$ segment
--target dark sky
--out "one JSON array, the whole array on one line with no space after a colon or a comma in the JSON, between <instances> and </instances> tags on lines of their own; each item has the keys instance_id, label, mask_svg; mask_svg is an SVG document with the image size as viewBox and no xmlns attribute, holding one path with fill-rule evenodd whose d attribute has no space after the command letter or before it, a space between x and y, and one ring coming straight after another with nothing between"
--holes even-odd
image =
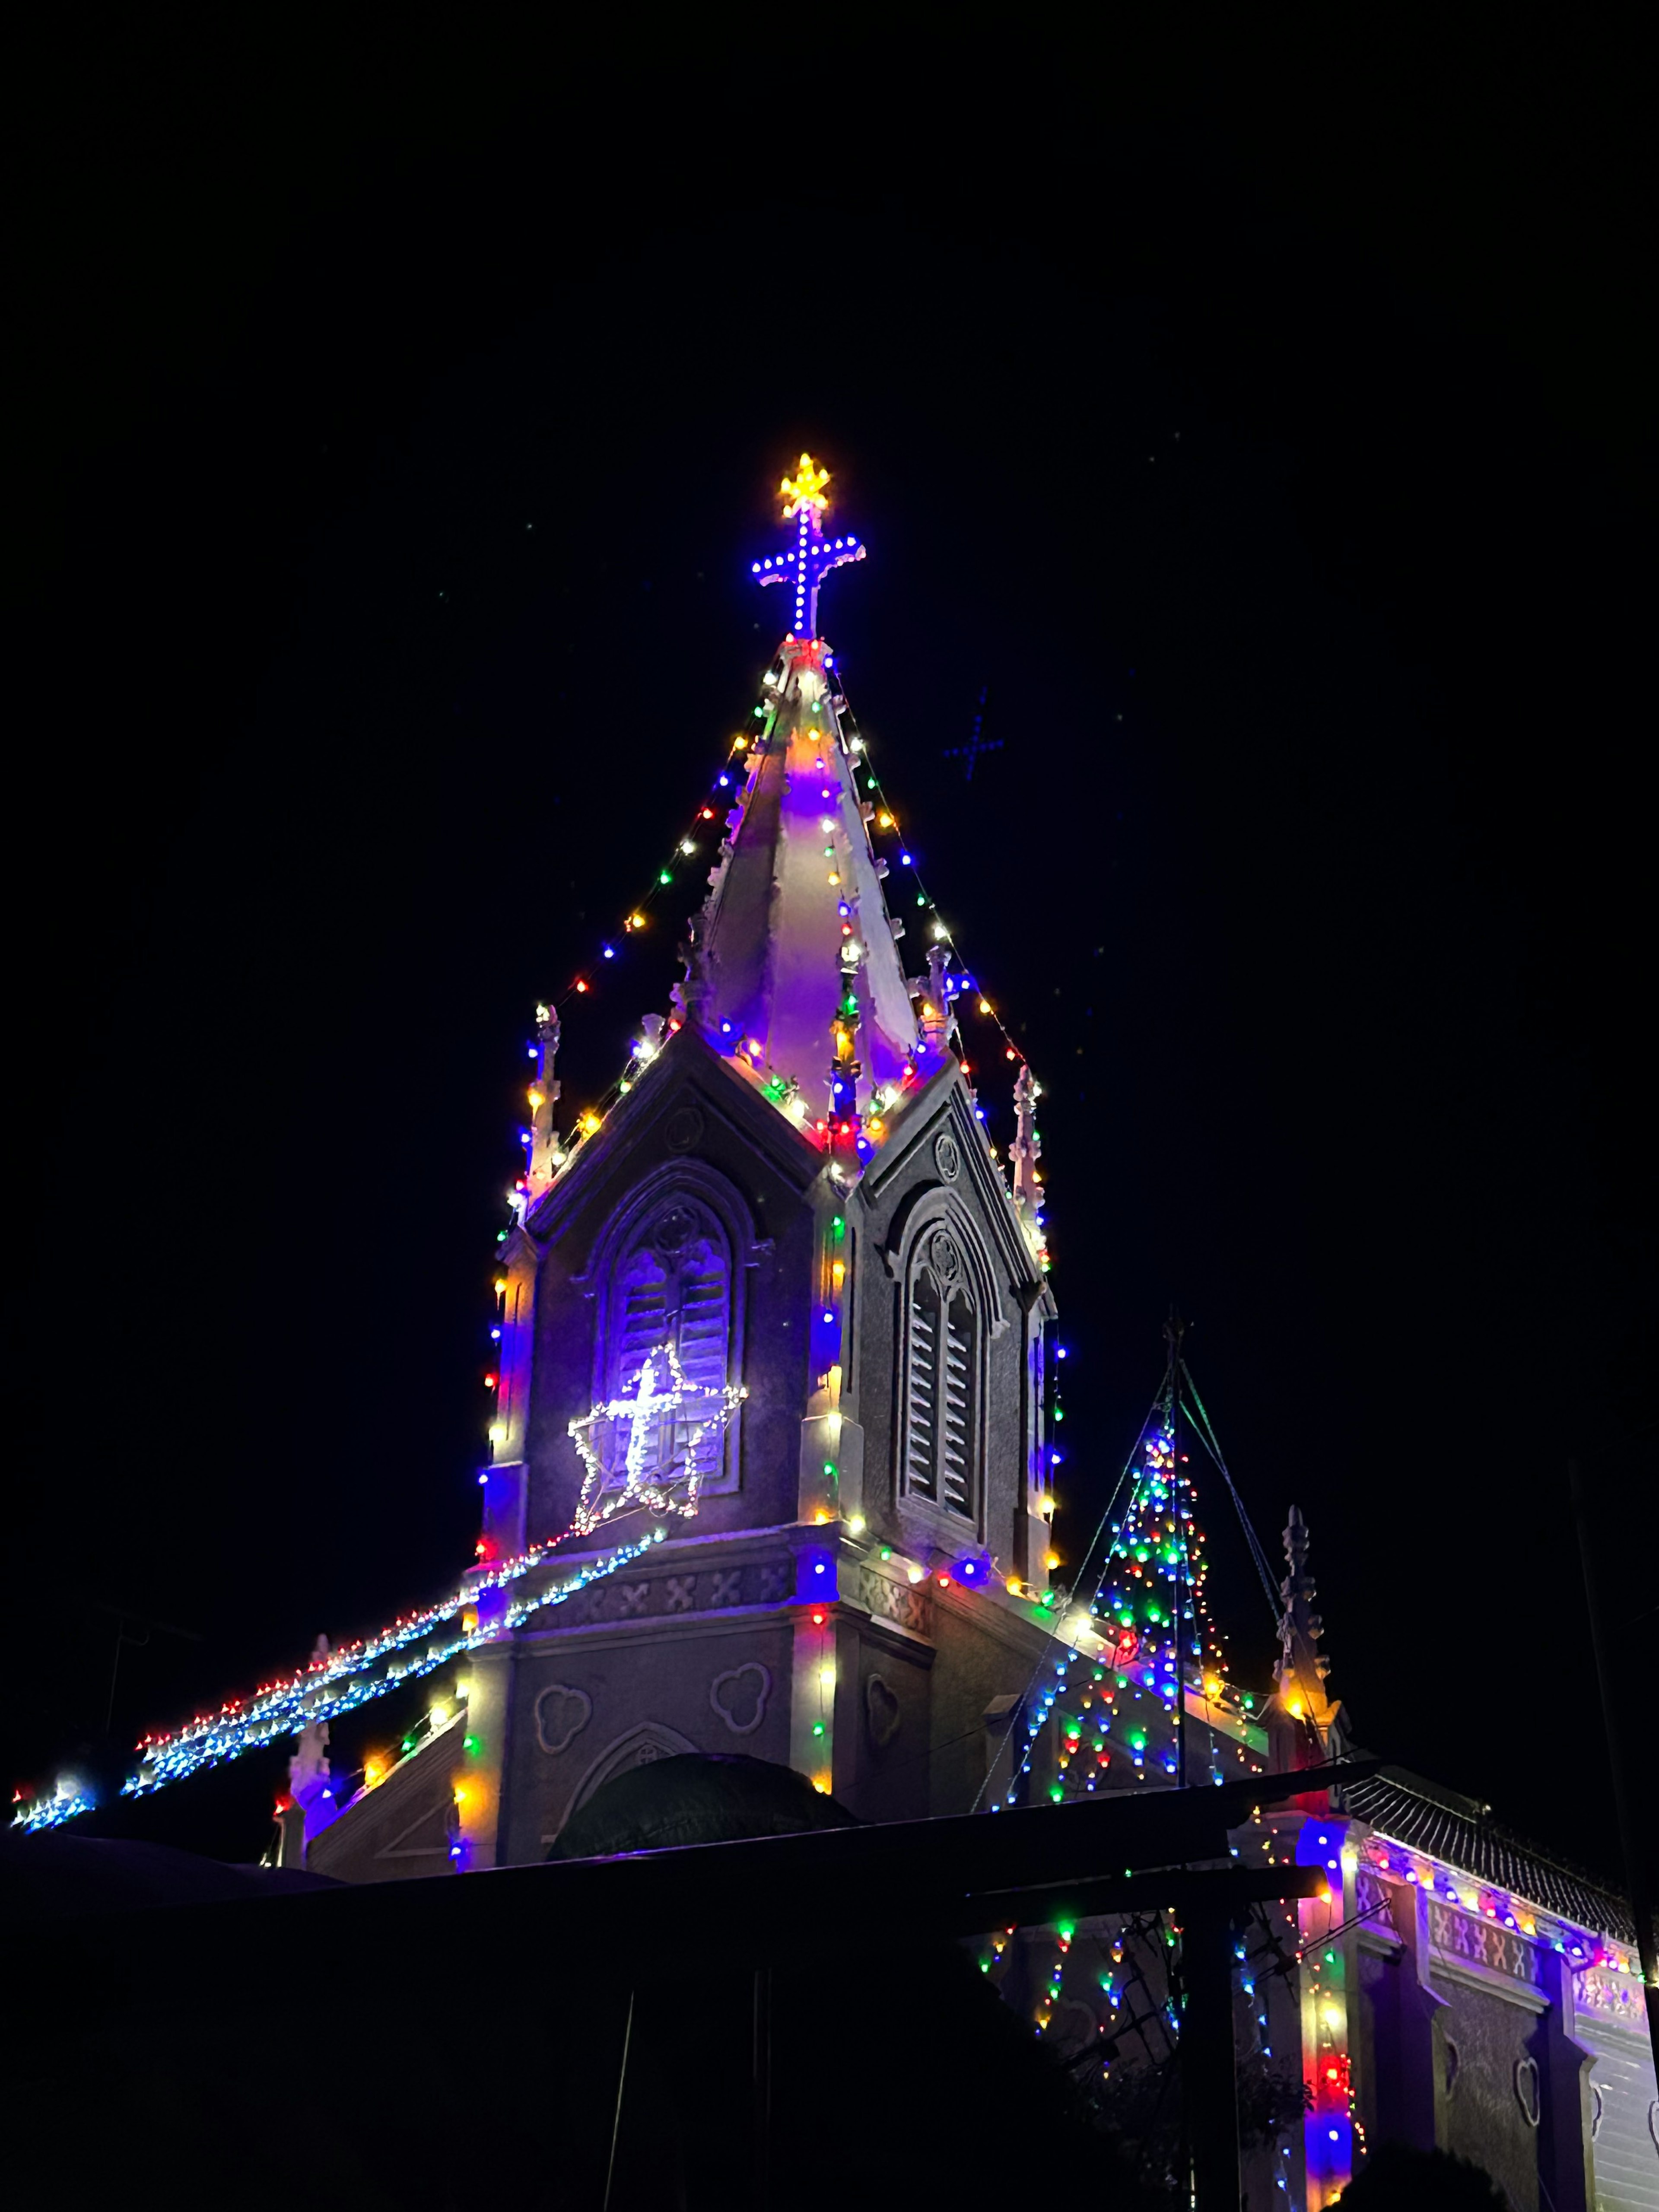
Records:
<instances>
[{"instance_id":1,"label":"dark sky","mask_svg":"<svg viewBox=\"0 0 1659 2212\"><path fill-rule=\"evenodd\" d=\"M1292 1498L1310 1521L1333 1676L1363 1742L1477 1796L1571 1855L1617 1867L1565 1462L1587 1462L1626 1669L1652 1632L1654 1193L1640 1038L1651 1025L1645 754L1650 360L1638 352L1635 82L1606 26L1575 24L1571 49L1443 31L1433 47L1202 46L912 44L836 33L798 52L783 25L491 47L434 16L352 46L276 13L94 20L23 70L9 567L11 1191L7 1771L34 1780L100 1755L118 1607L191 1632L124 1652L112 1726L118 1745L441 1589L471 1553L492 1242L514 1164L526 1024L647 884L750 708L781 618L747 573L775 538L771 485L809 444L872 558L826 587L823 623L929 884L1041 1077L1073 1462L1061 1547L1092 1522L1157 1382L1170 1300L1249 1511L1273 1553ZM264 1760L156 1800L128 1828L255 1856L281 1760ZM646 959L569 1018L562 1069L569 1107L603 1089L669 972ZM1224 1497L1209 1494L1216 1601L1245 1680L1266 1680L1271 1624ZM968 784L954 763L984 687L989 755ZM338 1731L343 1755L386 1740L398 1717L376 1710ZM992 1128L1007 1135L1006 1079L987 1054Z\"/></svg>"}]
</instances>

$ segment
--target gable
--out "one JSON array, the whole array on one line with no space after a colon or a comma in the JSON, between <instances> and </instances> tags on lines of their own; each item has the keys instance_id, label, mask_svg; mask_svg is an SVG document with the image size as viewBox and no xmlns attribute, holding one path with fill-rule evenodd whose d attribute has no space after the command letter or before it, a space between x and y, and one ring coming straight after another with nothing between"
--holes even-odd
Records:
<instances>
[{"instance_id":1,"label":"gable","mask_svg":"<svg viewBox=\"0 0 1659 2212\"><path fill-rule=\"evenodd\" d=\"M867 1203L875 1207L914 1176L919 1186L902 1196L885 1239L890 1270L912 1209L927 1188L948 1188L985 1236L1005 1284L1024 1304L1042 1299L1049 1316L1055 1310L1045 1275L1031 1250L1006 1184L989 1153L986 1136L974 1113L971 1093L957 1064L951 1059L907 1106L888 1144L866 1170L860 1186ZM940 1162L940 1139L948 1137L951 1149Z\"/></svg>"},{"instance_id":2,"label":"gable","mask_svg":"<svg viewBox=\"0 0 1659 2212\"><path fill-rule=\"evenodd\" d=\"M718 1161L722 1152L737 1149L757 1159L789 1189L803 1194L823 1170L824 1155L745 1077L689 1027L675 1033L631 1091L615 1106L599 1131L580 1144L549 1190L526 1218L524 1231L540 1249L557 1242L576 1215L592 1205L606 1209L665 1158Z\"/></svg>"}]
</instances>

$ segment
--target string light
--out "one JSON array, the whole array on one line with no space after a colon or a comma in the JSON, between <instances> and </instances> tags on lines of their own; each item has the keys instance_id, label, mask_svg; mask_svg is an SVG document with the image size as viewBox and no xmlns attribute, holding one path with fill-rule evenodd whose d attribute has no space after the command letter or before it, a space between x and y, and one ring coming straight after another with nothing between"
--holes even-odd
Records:
<instances>
[{"instance_id":1,"label":"string light","mask_svg":"<svg viewBox=\"0 0 1659 2212\"><path fill-rule=\"evenodd\" d=\"M537 1613L561 1604L662 1541L666 1531L657 1528L551 1588L510 1601L498 1619L481 1626L475 1607L479 1593L507 1585L547 1562L551 1545L538 1545L506 1564L471 1575L462 1588L438 1604L399 1619L371 1637L339 1648L301 1671L260 1687L250 1700L230 1700L213 1715L199 1715L176 1731L141 1740L139 1771L122 1784L123 1796L145 1796L208 1767L225 1764L315 1723L326 1722L427 1674L459 1654L477 1648ZM15 1814L12 1825L27 1830L55 1826L91 1808L91 1799L77 1791L30 1803ZM435 1638L416 1656L404 1655L459 1616L459 1626Z\"/></svg>"}]
</instances>

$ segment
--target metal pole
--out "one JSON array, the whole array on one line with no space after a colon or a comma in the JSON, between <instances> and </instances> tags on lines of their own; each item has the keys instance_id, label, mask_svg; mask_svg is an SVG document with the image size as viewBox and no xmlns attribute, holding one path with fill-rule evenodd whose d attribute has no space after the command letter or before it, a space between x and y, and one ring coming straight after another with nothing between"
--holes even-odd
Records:
<instances>
[{"instance_id":1,"label":"metal pole","mask_svg":"<svg viewBox=\"0 0 1659 2212\"><path fill-rule=\"evenodd\" d=\"M630 1988L625 2023L602 2206L602 2212L608 2212L611 2204L635 2010L636 1992Z\"/></svg>"},{"instance_id":2,"label":"metal pole","mask_svg":"<svg viewBox=\"0 0 1659 2212\"><path fill-rule=\"evenodd\" d=\"M1616 1687L1611 1656L1607 1648L1579 1465L1576 1460L1568 1462L1568 1476L1599 1687L1625 1876L1637 1932L1650 2043L1659 2067L1659 1956L1656 1953L1652 1901L1644 1866L1637 1850L1621 1735L1615 1706Z\"/></svg>"},{"instance_id":3,"label":"metal pole","mask_svg":"<svg viewBox=\"0 0 1659 2212\"><path fill-rule=\"evenodd\" d=\"M1239 2212L1241 2188L1231 1996L1231 1912L1200 1906L1186 1913L1182 1930L1182 1956L1186 1998L1181 2035L1183 2136L1188 2146L1194 2212Z\"/></svg>"}]
</instances>

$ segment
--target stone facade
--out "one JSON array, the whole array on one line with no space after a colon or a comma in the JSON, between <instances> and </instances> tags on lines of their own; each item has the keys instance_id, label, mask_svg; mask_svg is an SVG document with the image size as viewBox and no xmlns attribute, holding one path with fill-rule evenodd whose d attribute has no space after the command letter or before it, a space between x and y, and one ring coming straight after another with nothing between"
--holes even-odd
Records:
<instances>
[{"instance_id":1,"label":"stone facade","mask_svg":"<svg viewBox=\"0 0 1659 2212\"><path fill-rule=\"evenodd\" d=\"M504 1251L499 1437L484 1479L483 1559L516 1556L570 1527L586 1473L570 1431L617 1382L617 1340L667 1264L636 1253L696 1242L712 1340L748 1394L703 1476L694 1515L662 1514L663 1541L570 1601L472 1655L467 1735L427 1757L434 1818L451 1787L459 1791L458 1863L477 1867L539 1859L573 1809L620 1765L678 1750L738 1750L796 1766L863 1817L896 1819L968 1809L986 1778L988 1708L1022 1698L1047 1646L1045 1474L1039 1448L1045 1330L1053 1304L951 1054L891 1113L886 1144L862 1172L805 1135L742 1069L689 1029L671 1036L648 1073L532 1209ZM906 1384L921 1354L908 1345L921 1273L946 1308L963 1409L944 1454L923 1455L927 1426ZM364 1880L404 1872L381 1856L376 1792L347 1808L326 1844L328 1870ZM635 1508L563 1546L526 1589L637 1535L650 1516Z\"/></svg>"}]
</instances>

